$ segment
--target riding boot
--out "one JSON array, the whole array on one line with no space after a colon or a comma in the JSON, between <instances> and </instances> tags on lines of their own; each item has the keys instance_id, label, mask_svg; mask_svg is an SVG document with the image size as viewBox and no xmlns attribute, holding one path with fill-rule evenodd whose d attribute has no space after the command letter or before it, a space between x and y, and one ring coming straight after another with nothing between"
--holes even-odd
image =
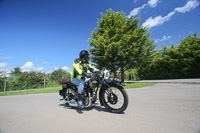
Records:
<instances>
[{"instance_id":1,"label":"riding boot","mask_svg":"<svg viewBox=\"0 0 200 133\"><path fill-rule=\"evenodd\" d=\"M77 104L78 102L78 107L79 109L83 109L84 107L83 103L82 96L81 94L78 94L78 100Z\"/></svg>"}]
</instances>

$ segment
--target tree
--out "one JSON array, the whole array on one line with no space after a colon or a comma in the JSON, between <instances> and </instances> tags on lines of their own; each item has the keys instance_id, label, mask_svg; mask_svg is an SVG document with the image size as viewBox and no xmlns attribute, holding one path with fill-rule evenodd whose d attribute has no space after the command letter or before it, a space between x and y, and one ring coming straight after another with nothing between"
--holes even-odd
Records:
<instances>
[{"instance_id":1,"label":"tree","mask_svg":"<svg viewBox=\"0 0 200 133\"><path fill-rule=\"evenodd\" d=\"M152 57L149 63L146 63L146 66L144 65L138 69L139 74L142 79L159 79L180 78L199 78L200 76L200 38L195 34L193 35L189 35L188 37L181 40L179 45L178 46L174 46L173 42L171 46L172 47L165 47L157 51Z\"/></svg>"},{"instance_id":2,"label":"tree","mask_svg":"<svg viewBox=\"0 0 200 133\"><path fill-rule=\"evenodd\" d=\"M200 44L200 39L195 33L194 35L190 35L186 38L182 40L181 40L180 44L178 48L178 52L180 53L181 61L180 59L180 63L182 70L181 68L181 73L185 74L183 75L184 77L195 78L199 78L200 76Z\"/></svg>"},{"instance_id":3,"label":"tree","mask_svg":"<svg viewBox=\"0 0 200 133\"><path fill-rule=\"evenodd\" d=\"M18 80L18 84L22 90L23 89L36 88L41 87L41 84L43 80L43 76L44 74L40 72L30 71L32 72L24 72L20 74Z\"/></svg>"},{"instance_id":4,"label":"tree","mask_svg":"<svg viewBox=\"0 0 200 133\"><path fill-rule=\"evenodd\" d=\"M20 67L14 67L11 71L12 76L13 75L16 75L17 76L21 74L22 72Z\"/></svg>"},{"instance_id":5,"label":"tree","mask_svg":"<svg viewBox=\"0 0 200 133\"><path fill-rule=\"evenodd\" d=\"M152 44L155 41L149 40L150 33L147 33L148 28L139 26L138 25L141 19L132 17L128 18L122 11L120 12L115 12L110 9L109 9L106 14L101 13L102 19L98 20L98 24L96 30L93 31L91 37L88 42L90 43L90 49L89 49L92 56L91 58L94 63L98 65L99 68L105 67L115 73L116 73L117 70L120 70L122 74L121 73L122 83L124 80L124 71L134 67L137 67L143 61L145 61L145 57L151 56L152 52L152 51L155 47L156 46Z\"/></svg>"},{"instance_id":6,"label":"tree","mask_svg":"<svg viewBox=\"0 0 200 133\"><path fill-rule=\"evenodd\" d=\"M3 91L4 84L4 80L1 76L0 78L0 91Z\"/></svg>"},{"instance_id":7,"label":"tree","mask_svg":"<svg viewBox=\"0 0 200 133\"><path fill-rule=\"evenodd\" d=\"M3 89L5 93L7 86L7 77L9 73L9 70L7 69L0 69L0 78L3 78L4 80L4 89Z\"/></svg>"},{"instance_id":8,"label":"tree","mask_svg":"<svg viewBox=\"0 0 200 133\"><path fill-rule=\"evenodd\" d=\"M63 78L67 78L71 77L71 74L62 69L57 69L59 70L54 70L50 75L50 79L57 82L58 80Z\"/></svg>"},{"instance_id":9,"label":"tree","mask_svg":"<svg viewBox=\"0 0 200 133\"><path fill-rule=\"evenodd\" d=\"M3 72L0 68L0 90L1 92L4 88L4 81L3 76Z\"/></svg>"}]
</instances>

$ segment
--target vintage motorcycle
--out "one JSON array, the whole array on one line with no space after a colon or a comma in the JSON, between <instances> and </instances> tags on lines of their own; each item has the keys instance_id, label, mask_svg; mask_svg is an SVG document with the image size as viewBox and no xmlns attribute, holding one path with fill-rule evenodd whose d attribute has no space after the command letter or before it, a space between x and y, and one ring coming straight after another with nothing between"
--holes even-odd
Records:
<instances>
[{"instance_id":1,"label":"vintage motorcycle","mask_svg":"<svg viewBox=\"0 0 200 133\"><path fill-rule=\"evenodd\" d=\"M85 108L90 107L95 104L95 103L98 99L99 98L100 105L103 106L109 111L113 113L120 113L126 110L126 109L128 105L128 96L124 88L123 87L124 85L118 81L113 80L108 82L109 78L109 72L107 71L103 71L101 72L96 72L91 75L91 78L86 78L85 83L84 91L82 95L83 103L83 104ZM72 103L77 105L78 95L78 90L77 86L72 83L70 78L66 78L59 81L59 82L62 86L62 90L59 90L59 94L64 98L60 100L64 100L68 105Z\"/></svg>"}]
</instances>

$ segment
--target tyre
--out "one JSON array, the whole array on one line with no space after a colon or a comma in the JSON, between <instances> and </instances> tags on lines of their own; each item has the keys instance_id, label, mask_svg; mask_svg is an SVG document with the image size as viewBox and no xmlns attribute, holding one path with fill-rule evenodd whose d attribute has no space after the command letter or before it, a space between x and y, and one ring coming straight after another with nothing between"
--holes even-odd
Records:
<instances>
[{"instance_id":1,"label":"tyre","mask_svg":"<svg viewBox=\"0 0 200 133\"><path fill-rule=\"evenodd\" d=\"M128 105L128 96L126 92L123 87L115 84L111 85L110 84L110 88L106 89L103 90L102 100L104 107L110 111L110 112L117 113L121 113L126 110L126 109Z\"/></svg>"}]
</instances>

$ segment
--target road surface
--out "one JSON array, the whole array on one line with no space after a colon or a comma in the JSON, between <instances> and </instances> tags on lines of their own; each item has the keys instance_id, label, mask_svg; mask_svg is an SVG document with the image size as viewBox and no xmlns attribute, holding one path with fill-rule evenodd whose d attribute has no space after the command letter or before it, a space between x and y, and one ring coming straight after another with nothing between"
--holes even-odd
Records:
<instances>
[{"instance_id":1,"label":"road surface","mask_svg":"<svg viewBox=\"0 0 200 133\"><path fill-rule=\"evenodd\" d=\"M60 97L57 93L43 94L35 94L15 96L4 96L0 97L0 133L81 133L120 133L124 132L129 133L200 133L200 84L156 84L155 86L133 89L126 89L129 96L129 105L126 111L122 114L115 114L107 112L104 108L97 105L93 109L81 111L75 107L66 107L63 101L59 101Z\"/></svg>"}]
</instances>

